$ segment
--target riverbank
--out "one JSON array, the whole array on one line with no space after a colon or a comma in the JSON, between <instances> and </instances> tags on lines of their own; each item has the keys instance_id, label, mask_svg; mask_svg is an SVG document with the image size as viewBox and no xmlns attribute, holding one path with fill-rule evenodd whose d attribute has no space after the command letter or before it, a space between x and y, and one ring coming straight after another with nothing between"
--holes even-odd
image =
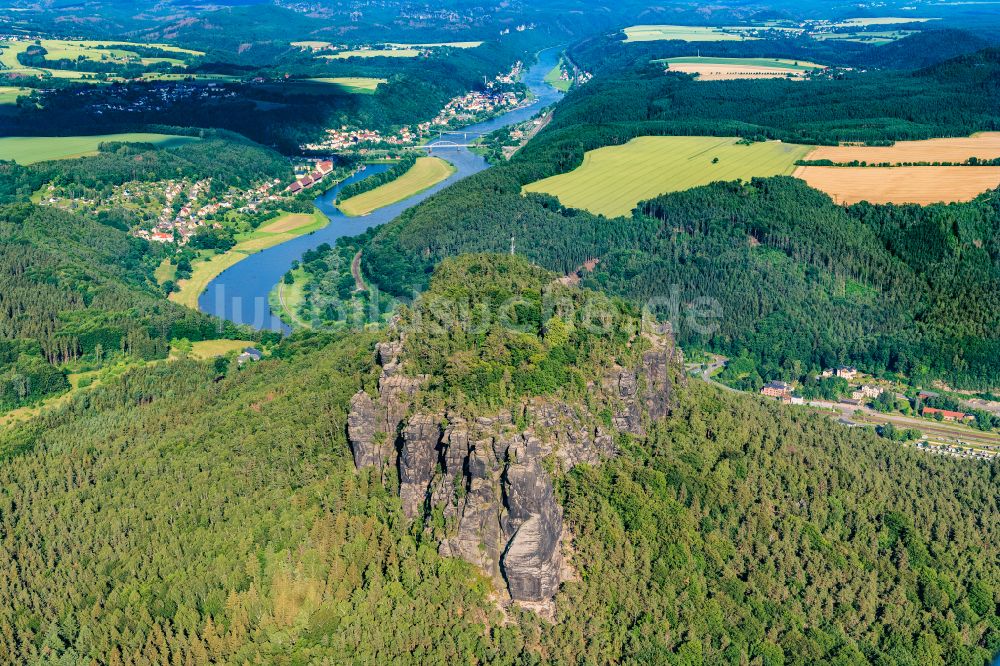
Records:
<instances>
[{"instance_id":1,"label":"riverbank","mask_svg":"<svg viewBox=\"0 0 1000 666\"><path fill-rule=\"evenodd\" d=\"M177 281L178 291L170 294L169 299L174 302L198 310L199 299L211 282L224 271L254 254L323 228L329 224L329 219L318 209L311 214L293 213L285 213L250 233L237 236L237 244L225 253L208 255L193 262L191 278ZM166 274L160 267L159 275Z\"/></svg>"},{"instance_id":2,"label":"riverbank","mask_svg":"<svg viewBox=\"0 0 1000 666\"><path fill-rule=\"evenodd\" d=\"M277 316L287 325L293 328L309 328L309 324L297 315L305 298L305 288L308 281L308 275L302 268L291 271L293 282L289 285L283 278L268 295L268 303L273 313Z\"/></svg>"}]
</instances>

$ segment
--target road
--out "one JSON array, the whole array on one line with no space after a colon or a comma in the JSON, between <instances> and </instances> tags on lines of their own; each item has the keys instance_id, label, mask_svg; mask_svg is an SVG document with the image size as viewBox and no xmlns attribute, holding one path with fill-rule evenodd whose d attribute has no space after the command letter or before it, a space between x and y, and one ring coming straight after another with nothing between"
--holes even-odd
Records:
<instances>
[{"instance_id":1,"label":"road","mask_svg":"<svg viewBox=\"0 0 1000 666\"><path fill-rule=\"evenodd\" d=\"M938 442L959 444L1000 451L1000 434L992 432L982 432L967 426L945 422L937 422L926 419L898 414L886 414L865 406L850 405L825 401L810 401L805 404L815 408L832 411L838 416L838 421L847 425L870 426L882 425L890 423L898 428L919 430L924 436ZM699 377L706 382L732 393L743 393L716 380L714 376L729 360L722 356L715 356L710 364L700 370ZM702 364L688 364L687 369L692 370L700 369Z\"/></svg>"}]
</instances>

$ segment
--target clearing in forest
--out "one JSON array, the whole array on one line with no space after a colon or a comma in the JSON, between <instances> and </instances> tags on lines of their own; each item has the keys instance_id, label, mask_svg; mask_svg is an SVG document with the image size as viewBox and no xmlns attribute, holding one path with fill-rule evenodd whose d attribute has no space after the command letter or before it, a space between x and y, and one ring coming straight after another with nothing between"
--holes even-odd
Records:
<instances>
[{"instance_id":1,"label":"clearing in forest","mask_svg":"<svg viewBox=\"0 0 1000 666\"><path fill-rule=\"evenodd\" d=\"M926 162L961 164L972 158L987 160L1000 158L1000 132L981 132L968 137L942 138L913 141L900 141L891 146L859 146L849 145L820 147L812 151L805 159L812 160L828 160L840 164L855 162L865 162L869 164L901 164Z\"/></svg>"},{"instance_id":2,"label":"clearing in forest","mask_svg":"<svg viewBox=\"0 0 1000 666\"><path fill-rule=\"evenodd\" d=\"M872 203L911 203L916 204L949 203L971 200L983 192L1000 186L1000 167L947 166L943 167L924 166L908 167L833 167L805 166L797 169L793 175L805 181L812 187L827 193L839 204L849 204L865 201Z\"/></svg>"},{"instance_id":3,"label":"clearing in forest","mask_svg":"<svg viewBox=\"0 0 1000 666\"><path fill-rule=\"evenodd\" d=\"M347 215L352 216L366 215L377 209L399 202L423 191L445 180L455 172L455 168L445 160L434 157L419 157L413 167L400 177L379 187L337 203L338 208Z\"/></svg>"},{"instance_id":4,"label":"clearing in forest","mask_svg":"<svg viewBox=\"0 0 1000 666\"><path fill-rule=\"evenodd\" d=\"M809 72L826 68L822 65L810 62L773 58L732 58L689 56L655 61L666 65L669 70L695 75L698 80L721 80L775 78L802 78Z\"/></svg>"},{"instance_id":5,"label":"clearing in forest","mask_svg":"<svg viewBox=\"0 0 1000 666\"><path fill-rule=\"evenodd\" d=\"M634 139L623 145L606 147L587 152L581 166L571 172L547 178L525 186L523 191L544 193L556 196L564 206L583 209L610 217L628 215L639 202L667 193L684 190L718 181L747 180L752 178L791 174L795 169L795 162L805 156L811 147L772 141L743 145L734 137L689 136L645 136Z\"/></svg>"},{"instance_id":6,"label":"clearing in forest","mask_svg":"<svg viewBox=\"0 0 1000 666\"><path fill-rule=\"evenodd\" d=\"M44 161L88 156L96 154L101 143L112 142L151 143L161 148L169 148L200 140L194 137L148 133L123 133L119 134L55 137L0 137L0 160L12 160L24 166Z\"/></svg>"}]
</instances>

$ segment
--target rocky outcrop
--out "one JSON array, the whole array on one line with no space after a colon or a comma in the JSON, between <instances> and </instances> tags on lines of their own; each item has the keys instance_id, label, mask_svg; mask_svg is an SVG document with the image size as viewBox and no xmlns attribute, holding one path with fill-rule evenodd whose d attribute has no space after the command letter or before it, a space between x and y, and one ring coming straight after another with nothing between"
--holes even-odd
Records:
<instances>
[{"instance_id":1,"label":"rocky outcrop","mask_svg":"<svg viewBox=\"0 0 1000 666\"><path fill-rule=\"evenodd\" d=\"M671 382L676 361L669 331L651 331L642 335L649 343L637 368L613 367L591 385L592 392L609 405L610 423L583 406L552 398L533 398L522 403L515 416L509 412L476 415L420 410L410 414L416 392L424 382L423 377L407 377L400 371L400 343L383 343L375 350L382 372L376 397L360 391L352 400L348 432L357 467L398 468L401 502L406 517L425 520L427 533L437 539L442 556L459 557L481 568L510 599L542 612L572 571L565 559L567 534L549 470L564 472L581 463L597 464L615 454L615 432L644 436L650 421L668 415L671 402Z\"/></svg>"}]
</instances>

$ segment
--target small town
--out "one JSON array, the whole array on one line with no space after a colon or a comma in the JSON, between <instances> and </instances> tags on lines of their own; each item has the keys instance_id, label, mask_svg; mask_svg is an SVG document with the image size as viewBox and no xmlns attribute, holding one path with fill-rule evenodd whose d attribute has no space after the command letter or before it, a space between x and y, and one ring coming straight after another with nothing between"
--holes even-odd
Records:
<instances>
[{"instance_id":1,"label":"small town","mask_svg":"<svg viewBox=\"0 0 1000 666\"><path fill-rule=\"evenodd\" d=\"M412 146L429 137L436 129L446 129L484 119L526 103L528 99L525 94L500 89L518 82L524 66L519 62L508 72L486 83L484 91L473 91L451 99L432 120L400 128L395 134L385 135L376 130L361 128L351 128L345 125L338 128L327 129L325 138L320 142L304 144L301 149L314 152L355 150L363 154L370 149L382 146Z\"/></svg>"}]
</instances>

